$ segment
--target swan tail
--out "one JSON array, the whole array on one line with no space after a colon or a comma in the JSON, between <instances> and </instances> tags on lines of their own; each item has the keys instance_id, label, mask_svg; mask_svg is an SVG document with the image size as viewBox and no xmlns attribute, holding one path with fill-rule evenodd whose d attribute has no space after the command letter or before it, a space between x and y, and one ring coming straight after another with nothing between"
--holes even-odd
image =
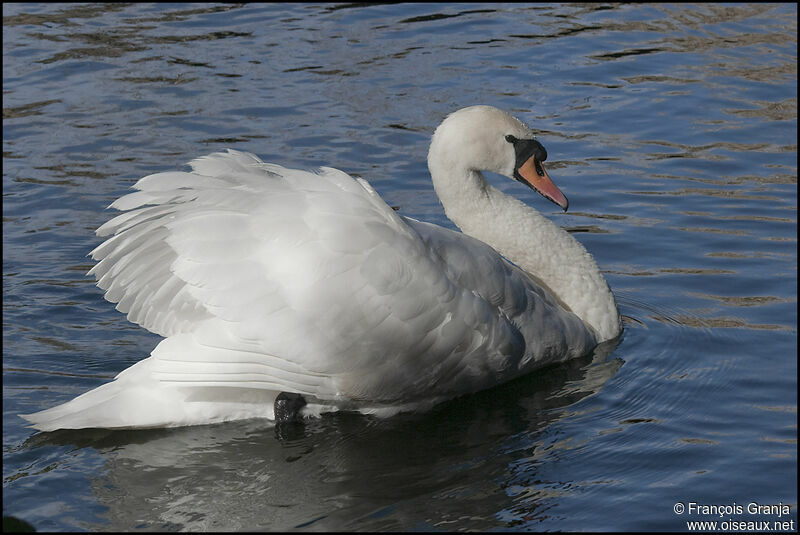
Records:
<instances>
[{"instance_id":1,"label":"swan tail","mask_svg":"<svg viewBox=\"0 0 800 535\"><path fill-rule=\"evenodd\" d=\"M251 418L274 419L274 401L279 392L270 390L239 390L222 392L212 387L183 388L165 383L155 378L152 369L154 360L150 357L123 371L114 381L104 384L61 405L35 413L18 415L30 422L32 427L40 431L52 431L63 429L103 428L110 429L138 429L185 426Z\"/></svg>"},{"instance_id":2,"label":"swan tail","mask_svg":"<svg viewBox=\"0 0 800 535\"><path fill-rule=\"evenodd\" d=\"M164 410L153 410L155 394L146 382L136 387L130 379L131 374L142 377L150 374L144 373L150 359L146 359L127 370L126 377L117 377L114 381L104 384L65 403L36 413L19 415L32 424L31 427L41 431L53 431L61 429L140 427L150 427L157 424L155 416L159 415L164 416ZM169 402L163 390L158 392L158 404L169 410ZM127 422L123 427L120 422Z\"/></svg>"}]
</instances>

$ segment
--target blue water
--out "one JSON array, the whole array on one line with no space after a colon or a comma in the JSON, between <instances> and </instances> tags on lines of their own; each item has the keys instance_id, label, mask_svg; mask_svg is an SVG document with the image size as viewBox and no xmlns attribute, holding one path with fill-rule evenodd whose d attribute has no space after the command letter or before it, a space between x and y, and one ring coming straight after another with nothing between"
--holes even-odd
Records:
<instances>
[{"instance_id":1,"label":"blue water","mask_svg":"<svg viewBox=\"0 0 800 535\"><path fill-rule=\"evenodd\" d=\"M3 510L44 530L687 530L687 520L797 522L797 11L795 4L631 5L413 4L409 5L3 4ZM595 256L617 298L626 328L617 346L422 413L381 420L350 414L328 415L285 437L259 420L170 430L32 432L17 415L51 407L103 383L147 355L160 338L126 321L85 275L92 265L87 253L100 242L92 232L112 215L105 208L145 174L178 168L194 157L230 147L291 167L333 166L368 180L400 213L451 227L433 191L425 163L430 134L447 113L478 102L506 109L533 126L548 152L549 173L571 201L567 214L511 180L495 184L541 211L571 233ZM749 513L750 503L790 505L789 515ZM727 515L689 509L690 504L732 506Z\"/></svg>"}]
</instances>

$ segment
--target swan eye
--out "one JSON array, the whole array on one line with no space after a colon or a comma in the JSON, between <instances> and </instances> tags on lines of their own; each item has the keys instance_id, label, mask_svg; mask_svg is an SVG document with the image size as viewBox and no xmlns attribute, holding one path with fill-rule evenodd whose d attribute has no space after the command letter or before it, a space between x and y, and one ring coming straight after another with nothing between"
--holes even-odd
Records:
<instances>
[{"instance_id":1,"label":"swan eye","mask_svg":"<svg viewBox=\"0 0 800 535\"><path fill-rule=\"evenodd\" d=\"M514 136L509 134L505 136L505 140L510 143L514 143L518 140Z\"/></svg>"}]
</instances>

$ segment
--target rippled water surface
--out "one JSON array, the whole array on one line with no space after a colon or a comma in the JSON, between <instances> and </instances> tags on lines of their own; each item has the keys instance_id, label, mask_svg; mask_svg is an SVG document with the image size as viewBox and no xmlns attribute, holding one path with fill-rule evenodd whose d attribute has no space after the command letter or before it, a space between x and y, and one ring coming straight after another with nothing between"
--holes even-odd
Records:
<instances>
[{"instance_id":1,"label":"rippled water surface","mask_svg":"<svg viewBox=\"0 0 800 535\"><path fill-rule=\"evenodd\" d=\"M797 12L795 4L673 5L418 4L414 5L125 5L3 4L3 509L43 530L464 530L686 530L685 520L778 521L777 515L674 513L675 504L791 504L791 514L779 520L797 522ZM626 328L618 345L473 396L456 399L425 414L406 414L383 420L352 414L329 415L282 436L259 420L170 430L34 433L18 416L72 399L148 355L159 338L128 322L87 278L95 229L111 216L104 208L145 174L178 168L194 157L230 146L291 167L333 166L368 179L388 203L407 215L452 227L434 194L425 163L430 133L448 112L477 102L505 108L533 126L547 149L550 174L570 199L570 212L561 213L534 192L510 181L496 183L572 232L596 258L617 298Z\"/></svg>"}]
</instances>

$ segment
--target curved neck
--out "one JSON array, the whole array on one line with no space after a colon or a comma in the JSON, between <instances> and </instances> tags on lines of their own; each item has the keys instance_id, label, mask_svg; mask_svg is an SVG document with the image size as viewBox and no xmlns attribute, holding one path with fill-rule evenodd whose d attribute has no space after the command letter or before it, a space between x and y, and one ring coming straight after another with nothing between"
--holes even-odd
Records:
<instances>
[{"instance_id":1,"label":"curved neck","mask_svg":"<svg viewBox=\"0 0 800 535\"><path fill-rule=\"evenodd\" d=\"M595 332L598 343L616 337L622 328L613 295L593 258L577 240L542 215L519 200L504 194L487 183L479 171L448 165L431 154L429 158L429 166L435 190L443 205L447 216L465 233L482 241L549 287L553 294Z\"/></svg>"}]
</instances>

